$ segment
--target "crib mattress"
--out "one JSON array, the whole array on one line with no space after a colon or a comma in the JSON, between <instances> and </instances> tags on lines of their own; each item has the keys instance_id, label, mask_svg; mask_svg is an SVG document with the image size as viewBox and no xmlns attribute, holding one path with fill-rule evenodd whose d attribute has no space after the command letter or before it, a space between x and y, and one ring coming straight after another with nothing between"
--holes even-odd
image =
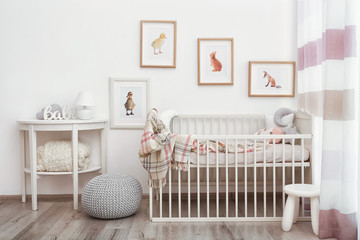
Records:
<instances>
[{"instance_id":1,"label":"crib mattress","mask_svg":"<svg viewBox=\"0 0 360 240\"><path fill-rule=\"evenodd\" d=\"M283 162L283 144L275 144L275 162ZM293 156L293 146L289 144L285 144L285 162L292 162ZM269 144L266 149L266 162L273 162L273 156L274 150L273 144ZM295 162L301 162L302 158L302 149L301 145L295 145L294 147L295 159L294 157ZM264 163L264 151L256 151L256 162ZM209 156L209 165L216 165L216 153L210 151ZM226 162L226 155L223 151L218 153L219 159L219 165L224 165ZM237 153L238 164L244 164L245 158L245 153ZM196 152L191 152L190 160L192 164L197 164L198 158ZM254 162L254 152L247 152L247 163L250 164ZM228 153L228 164L230 165L235 163L235 153ZM199 155L200 161L200 165L207 165L207 154L204 155ZM304 161L308 161L310 154L308 150L304 147Z\"/></svg>"}]
</instances>

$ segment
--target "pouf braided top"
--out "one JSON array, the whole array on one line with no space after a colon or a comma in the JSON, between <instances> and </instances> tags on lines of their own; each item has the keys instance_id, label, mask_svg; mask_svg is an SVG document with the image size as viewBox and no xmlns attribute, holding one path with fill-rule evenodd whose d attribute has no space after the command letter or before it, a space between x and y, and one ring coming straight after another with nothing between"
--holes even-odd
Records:
<instances>
[{"instance_id":1,"label":"pouf braided top","mask_svg":"<svg viewBox=\"0 0 360 240\"><path fill-rule=\"evenodd\" d=\"M127 217L135 213L138 209L140 205L142 197L142 188L138 180L134 177L122 174L105 174L96 177L89 181L84 190L81 199L82 207L87 214L94 217L104 219L110 219Z\"/></svg>"}]
</instances>

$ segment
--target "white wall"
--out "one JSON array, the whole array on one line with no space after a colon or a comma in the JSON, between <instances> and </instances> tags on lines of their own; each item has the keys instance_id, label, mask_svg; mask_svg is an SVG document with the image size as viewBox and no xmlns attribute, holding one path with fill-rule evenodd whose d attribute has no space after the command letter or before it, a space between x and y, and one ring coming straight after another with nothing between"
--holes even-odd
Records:
<instances>
[{"instance_id":1,"label":"white wall","mask_svg":"<svg viewBox=\"0 0 360 240\"><path fill-rule=\"evenodd\" d=\"M296 0L221 0L202 1L188 0L179 1L159 0L148 1L144 0L107 0L103 1L87 0L65 0L61 1L49 0L2 0L0 4L0 133L0 195L11 195L20 194L19 146L19 137L16 127L16 120L20 118L34 118L36 113L44 106L53 103L63 104L72 103L80 90L87 90L93 92L96 103L96 116L109 118L109 77L134 76L150 77L152 81L152 106L162 110L172 108L181 113L272 113L279 107L296 107L296 98L247 98L248 76L248 60L295 60L296 52ZM140 20L178 20L177 69L147 69L139 67L140 43ZM198 37L234 37L234 86L197 86L197 41ZM135 176L146 186L146 173L142 168L137 157L137 152L142 131L138 130L110 130L108 136L108 166L110 172L124 172ZM39 178L39 193L72 193L72 179L69 177ZM81 187L95 175L82 176L80 183Z\"/></svg>"}]
</instances>

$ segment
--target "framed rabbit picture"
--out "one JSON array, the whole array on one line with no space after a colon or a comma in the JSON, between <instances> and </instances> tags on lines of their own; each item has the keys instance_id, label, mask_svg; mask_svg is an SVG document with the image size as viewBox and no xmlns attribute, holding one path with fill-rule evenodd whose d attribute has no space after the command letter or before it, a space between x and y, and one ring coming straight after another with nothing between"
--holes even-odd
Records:
<instances>
[{"instance_id":1,"label":"framed rabbit picture","mask_svg":"<svg viewBox=\"0 0 360 240\"><path fill-rule=\"evenodd\" d=\"M110 127L113 129L119 128L122 129L141 129L144 127L147 113L149 110L150 102L149 91L150 79L146 78L110 78Z\"/></svg>"},{"instance_id":2,"label":"framed rabbit picture","mask_svg":"<svg viewBox=\"0 0 360 240\"><path fill-rule=\"evenodd\" d=\"M234 60L233 51L233 38L198 38L198 85L233 85L233 58Z\"/></svg>"}]
</instances>

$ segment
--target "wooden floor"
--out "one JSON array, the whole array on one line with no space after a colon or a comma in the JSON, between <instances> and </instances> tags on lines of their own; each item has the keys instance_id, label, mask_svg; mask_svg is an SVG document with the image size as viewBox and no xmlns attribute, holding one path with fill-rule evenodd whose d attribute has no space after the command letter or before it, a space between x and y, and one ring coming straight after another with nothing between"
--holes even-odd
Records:
<instances>
[{"instance_id":1,"label":"wooden floor","mask_svg":"<svg viewBox=\"0 0 360 240\"><path fill-rule=\"evenodd\" d=\"M208 239L261 239L319 239L313 234L310 222L299 222L294 224L290 232L283 232L281 229L281 222L229 222L207 223L153 223L149 221L148 214L148 199L144 199L138 212L134 215L125 219L109 220L101 220L90 217L83 212L81 208L77 211L72 211L72 201L64 199L60 201L39 201L39 211L31 211L31 202L22 203L18 200L0 200L0 240L11 239L99 239Z\"/></svg>"}]
</instances>

